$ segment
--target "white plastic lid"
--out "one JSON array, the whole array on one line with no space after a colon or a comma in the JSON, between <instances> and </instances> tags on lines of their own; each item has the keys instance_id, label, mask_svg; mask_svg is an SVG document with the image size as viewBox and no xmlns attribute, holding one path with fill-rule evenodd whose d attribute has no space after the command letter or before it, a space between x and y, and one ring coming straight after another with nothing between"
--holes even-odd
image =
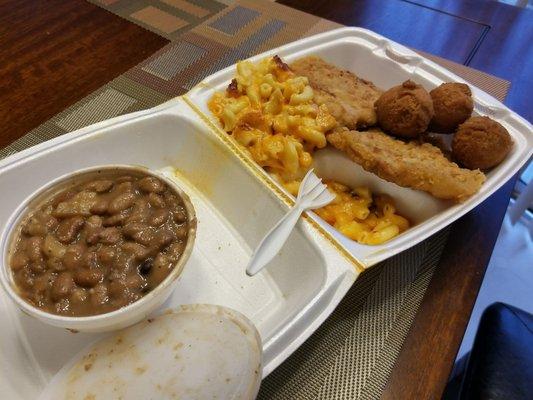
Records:
<instances>
[{"instance_id":1,"label":"white plastic lid","mask_svg":"<svg viewBox=\"0 0 533 400\"><path fill-rule=\"evenodd\" d=\"M127 400L144 399L177 399L184 400L223 399L248 400L256 397L261 381L261 342L258 332L250 321L241 314L227 308L211 305L187 305L171 311L118 332L90 346L79 354L58 372L40 396L39 400L80 399L122 399Z\"/></svg>"}]
</instances>

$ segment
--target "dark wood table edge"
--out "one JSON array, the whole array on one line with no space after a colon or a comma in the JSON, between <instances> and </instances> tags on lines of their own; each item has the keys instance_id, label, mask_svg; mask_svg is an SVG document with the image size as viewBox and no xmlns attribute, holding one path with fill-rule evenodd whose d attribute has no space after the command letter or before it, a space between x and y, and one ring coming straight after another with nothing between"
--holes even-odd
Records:
<instances>
[{"instance_id":1,"label":"dark wood table edge","mask_svg":"<svg viewBox=\"0 0 533 400\"><path fill-rule=\"evenodd\" d=\"M476 300L502 224L518 175L515 175L495 193L473 210L452 224L450 233L440 261L433 275L392 371L382 396L383 399L441 399L450 375ZM459 274L467 274L469 279L459 282L455 278ZM481 230L486 232L482 235L474 235ZM479 223L483 219L487 223Z\"/></svg>"}]
</instances>

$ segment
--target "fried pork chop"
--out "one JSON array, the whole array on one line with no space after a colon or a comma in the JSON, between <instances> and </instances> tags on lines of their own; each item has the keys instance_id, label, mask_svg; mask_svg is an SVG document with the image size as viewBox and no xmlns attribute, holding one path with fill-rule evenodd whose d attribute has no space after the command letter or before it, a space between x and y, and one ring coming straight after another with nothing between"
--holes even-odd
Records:
<instances>
[{"instance_id":1,"label":"fried pork chop","mask_svg":"<svg viewBox=\"0 0 533 400\"><path fill-rule=\"evenodd\" d=\"M448 199L461 202L477 192L485 180L485 176L481 171L464 169L447 159L438 148L428 143L406 142L392 138L378 129L373 129L365 132L351 131L345 128L338 128L326 137L328 142L336 148L346 153L352 160L361 165L364 169L400 186L425 191L440 199Z\"/></svg>"},{"instance_id":2,"label":"fried pork chop","mask_svg":"<svg viewBox=\"0 0 533 400\"><path fill-rule=\"evenodd\" d=\"M318 105L326 104L329 111L338 122L340 126L344 126L353 129L375 125L377 121L376 113L373 105L383 92L372 83L360 78L348 71L339 69L316 56L309 56L297 60L289 66L297 75L307 76L314 91L314 100Z\"/></svg>"}]
</instances>

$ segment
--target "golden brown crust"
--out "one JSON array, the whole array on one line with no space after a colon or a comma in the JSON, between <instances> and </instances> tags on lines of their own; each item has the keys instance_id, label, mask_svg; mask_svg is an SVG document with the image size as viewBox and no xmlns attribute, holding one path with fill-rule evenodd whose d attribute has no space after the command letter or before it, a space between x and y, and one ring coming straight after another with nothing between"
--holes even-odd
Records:
<instances>
[{"instance_id":1,"label":"golden brown crust","mask_svg":"<svg viewBox=\"0 0 533 400\"><path fill-rule=\"evenodd\" d=\"M240 96L240 94L238 90L238 84L236 79L234 78L227 87L226 92L228 96L228 97L232 97L236 98Z\"/></svg>"},{"instance_id":2,"label":"golden brown crust","mask_svg":"<svg viewBox=\"0 0 533 400\"><path fill-rule=\"evenodd\" d=\"M328 135L328 142L338 149L344 152L354 161L359 164L366 170L377 175L381 178L404 187L425 191L438 198L459 201L463 201L477 192L485 180L485 176L481 171L462 169L456 164L447 160L440 150L429 143L405 142L392 138L377 128L365 132L351 131L338 127L334 132Z\"/></svg>"},{"instance_id":3,"label":"golden brown crust","mask_svg":"<svg viewBox=\"0 0 533 400\"><path fill-rule=\"evenodd\" d=\"M290 70L289 66L284 62L282 60L278 55L274 55L273 58L273 59L276 64L281 70L288 71Z\"/></svg>"},{"instance_id":4,"label":"golden brown crust","mask_svg":"<svg viewBox=\"0 0 533 400\"><path fill-rule=\"evenodd\" d=\"M372 83L360 78L348 71L340 69L315 56L308 56L297 60L289 66L296 75L307 76L314 91L314 101L320 105L325 104L332 115L338 122L340 126L346 126L352 129L375 125L377 121L374 104L381 94L381 90Z\"/></svg>"},{"instance_id":5,"label":"golden brown crust","mask_svg":"<svg viewBox=\"0 0 533 400\"><path fill-rule=\"evenodd\" d=\"M408 80L401 85L395 86L383 93L376 103L376 110L379 124L382 129L393 135L406 138L413 138L426 131L430 121L434 114L433 106L431 98L426 90L421 86L412 81Z\"/></svg>"},{"instance_id":6,"label":"golden brown crust","mask_svg":"<svg viewBox=\"0 0 533 400\"><path fill-rule=\"evenodd\" d=\"M461 83L445 83L429 92L433 101L433 105L435 113L430 125L432 131L443 133L452 133L457 129L458 125L464 122L471 116L473 109L473 102L471 90L468 85Z\"/></svg>"},{"instance_id":7,"label":"golden brown crust","mask_svg":"<svg viewBox=\"0 0 533 400\"><path fill-rule=\"evenodd\" d=\"M452 142L452 146L453 156L459 163L468 168L489 169L499 164L507 155L511 149L513 144L512 140L507 130L499 123L488 117L471 117L467 121L460 125L456 133Z\"/></svg>"}]
</instances>

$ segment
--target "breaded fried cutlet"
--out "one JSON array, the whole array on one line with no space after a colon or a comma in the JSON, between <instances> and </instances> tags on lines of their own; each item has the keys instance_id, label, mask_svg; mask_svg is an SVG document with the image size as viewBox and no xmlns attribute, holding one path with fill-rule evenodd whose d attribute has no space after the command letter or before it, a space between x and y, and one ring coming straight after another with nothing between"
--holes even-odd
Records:
<instances>
[{"instance_id":1,"label":"breaded fried cutlet","mask_svg":"<svg viewBox=\"0 0 533 400\"><path fill-rule=\"evenodd\" d=\"M320 105L325 104L332 115L338 122L340 126L345 126L351 129L355 129L374 125L378 122L374 108L374 104L383 92L372 83L360 78L348 71L339 69L316 56L308 56L300 59L290 64L290 68L298 75L307 76L314 92L314 101Z\"/></svg>"},{"instance_id":2,"label":"breaded fried cutlet","mask_svg":"<svg viewBox=\"0 0 533 400\"><path fill-rule=\"evenodd\" d=\"M400 186L425 191L440 199L447 199L461 202L477 192L485 180L485 176L481 171L464 169L447 159L438 148L428 143L406 142L392 138L377 128L365 132L353 131L343 128L338 128L326 137L328 142L336 148L346 153L352 160L361 165L364 169Z\"/></svg>"}]
</instances>

